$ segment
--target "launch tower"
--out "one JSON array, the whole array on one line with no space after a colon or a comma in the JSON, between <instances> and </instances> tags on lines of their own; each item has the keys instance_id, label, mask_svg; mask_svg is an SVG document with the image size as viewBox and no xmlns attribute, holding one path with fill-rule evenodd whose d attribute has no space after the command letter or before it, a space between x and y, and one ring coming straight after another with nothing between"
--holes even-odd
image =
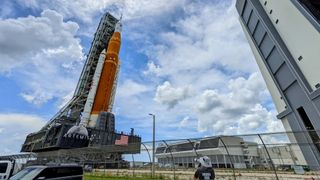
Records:
<instances>
[{"instance_id":1,"label":"launch tower","mask_svg":"<svg viewBox=\"0 0 320 180\"><path fill-rule=\"evenodd\" d=\"M39 131L28 135L21 149L22 152L47 152L47 154L54 154L55 151L69 149L84 149L84 151L94 148L95 150L102 149L104 153L109 153L113 157L118 157L123 153L136 153L140 152L140 148L141 138L134 134L133 128L129 134L115 132L115 117L112 112L112 108L114 99L117 81L117 77L120 65L119 56L119 52L121 44L121 22L107 12L102 18L96 32L88 55L78 83L72 99Z\"/></svg>"}]
</instances>

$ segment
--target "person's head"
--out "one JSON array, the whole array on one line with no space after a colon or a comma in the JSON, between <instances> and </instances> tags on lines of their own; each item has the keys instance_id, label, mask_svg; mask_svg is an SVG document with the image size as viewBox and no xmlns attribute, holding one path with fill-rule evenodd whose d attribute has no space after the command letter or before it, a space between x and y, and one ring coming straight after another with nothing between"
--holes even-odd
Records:
<instances>
[{"instance_id":1,"label":"person's head","mask_svg":"<svg viewBox=\"0 0 320 180\"><path fill-rule=\"evenodd\" d=\"M195 164L196 168L201 167L205 167L209 168L212 167L211 160L209 157L205 156L201 157L200 158L195 160Z\"/></svg>"}]
</instances>

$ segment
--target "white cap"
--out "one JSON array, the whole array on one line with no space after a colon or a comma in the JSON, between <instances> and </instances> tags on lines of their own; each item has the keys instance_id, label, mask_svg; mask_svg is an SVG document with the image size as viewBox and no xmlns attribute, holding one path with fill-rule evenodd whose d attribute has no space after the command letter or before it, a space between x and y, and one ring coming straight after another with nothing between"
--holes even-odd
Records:
<instances>
[{"instance_id":1,"label":"white cap","mask_svg":"<svg viewBox=\"0 0 320 180\"><path fill-rule=\"evenodd\" d=\"M203 167L207 167L208 168L212 167L211 160L209 157L205 156L202 156L204 157L199 157L201 158L197 159L195 163L197 167L199 164Z\"/></svg>"}]
</instances>

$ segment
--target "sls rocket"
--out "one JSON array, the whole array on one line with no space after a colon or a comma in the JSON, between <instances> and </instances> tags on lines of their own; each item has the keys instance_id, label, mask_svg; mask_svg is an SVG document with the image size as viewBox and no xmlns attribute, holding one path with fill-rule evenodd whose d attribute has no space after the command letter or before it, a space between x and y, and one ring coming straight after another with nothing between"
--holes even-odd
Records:
<instances>
[{"instance_id":1,"label":"sls rocket","mask_svg":"<svg viewBox=\"0 0 320 180\"><path fill-rule=\"evenodd\" d=\"M105 50L101 53L99 58L98 63L96 70L97 77L93 77L93 83L91 88L92 96L90 96L90 91L89 93L87 101L85 106L85 110L82 117L81 122L86 124L90 126L94 126L100 112L106 111L111 113L113 105L115 92L117 81L117 76L119 68L120 63L119 62L119 54L121 42L121 20L115 25L115 30L109 42L108 47L106 51ZM101 67L98 67L99 64L103 68L100 70ZM95 81L98 81L96 86Z\"/></svg>"},{"instance_id":2,"label":"sls rocket","mask_svg":"<svg viewBox=\"0 0 320 180\"><path fill-rule=\"evenodd\" d=\"M70 128L66 135L75 134L83 135L88 136L87 126L91 127L95 127L98 117L101 112L111 112L112 110L116 88L117 82L117 78L120 65L119 57L119 53L121 44L121 35L122 25L121 20L116 24L114 32L108 44L108 48L103 50L100 55L98 61L96 68L86 102L84 108L80 122L78 126L74 126Z\"/></svg>"}]
</instances>

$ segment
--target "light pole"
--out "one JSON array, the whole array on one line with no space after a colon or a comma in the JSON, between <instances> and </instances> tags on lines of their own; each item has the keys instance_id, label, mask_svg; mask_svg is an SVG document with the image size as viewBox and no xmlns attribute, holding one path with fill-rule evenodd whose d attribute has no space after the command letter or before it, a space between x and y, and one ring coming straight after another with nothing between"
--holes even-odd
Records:
<instances>
[{"instance_id":1,"label":"light pole","mask_svg":"<svg viewBox=\"0 0 320 180\"><path fill-rule=\"evenodd\" d=\"M152 160L152 177L156 176L155 175L155 115L150 113L148 114L153 117L153 148L152 153L153 151L152 155L153 153Z\"/></svg>"}]
</instances>

